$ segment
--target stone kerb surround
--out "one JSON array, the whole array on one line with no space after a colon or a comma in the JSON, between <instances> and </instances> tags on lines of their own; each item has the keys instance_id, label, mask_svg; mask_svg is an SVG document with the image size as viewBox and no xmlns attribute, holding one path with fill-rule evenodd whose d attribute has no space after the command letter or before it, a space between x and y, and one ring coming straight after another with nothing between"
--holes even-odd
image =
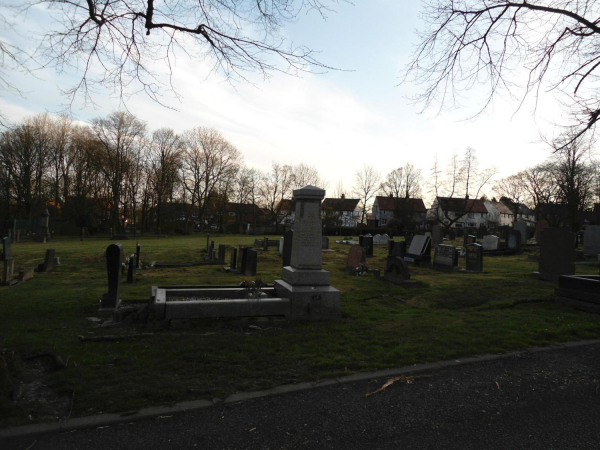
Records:
<instances>
[{"instance_id":1,"label":"stone kerb surround","mask_svg":"<svg viewBox=\"0 0 600 450\"><path fill-rule=\"evenodd\" d=\"M291 299L291 318L324 319L338 319L339 315L340 291L330 286L330 272L322 269L322 241L321 202L325 196L325 190L312 186L307 186L294 191L295 209L294 237L292 243L292 252L290 265L282 268L282 280L275 280L275 287L278 297Z\"/></svg>"}]
</instances>

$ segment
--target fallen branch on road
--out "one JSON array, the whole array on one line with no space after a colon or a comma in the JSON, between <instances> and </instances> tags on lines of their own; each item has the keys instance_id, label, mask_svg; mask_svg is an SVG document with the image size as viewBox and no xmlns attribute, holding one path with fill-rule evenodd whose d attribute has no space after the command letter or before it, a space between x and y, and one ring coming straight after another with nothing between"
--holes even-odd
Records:
<instances>
[{"instance_id":1,"label":"fallen branch on road","mask_svg":"<svg viewBox=\"0 0 600 450\"><path fill-rule=\"evenodd\" d=\"M375 391L372 392L365 395L365 397L367 397L383 392L390 386L396 382L399 381L411 381L415 379L424 378L428 378L432 376L430 375L419 375L415 376L401 376L393 378L389 380L380 388Z\"/></svg>"}]
</instances>

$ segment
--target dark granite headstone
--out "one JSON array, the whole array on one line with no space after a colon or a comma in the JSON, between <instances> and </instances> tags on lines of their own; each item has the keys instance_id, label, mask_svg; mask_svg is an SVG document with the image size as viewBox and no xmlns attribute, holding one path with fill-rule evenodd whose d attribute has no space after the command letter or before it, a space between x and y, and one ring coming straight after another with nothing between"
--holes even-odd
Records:
<instances>
[{"instance_id":1,"label":"dark granite headstone","mask_svg":"<svg viewBox=\"0 0 600 450\"><path fill-rule=\"evenodd\" d=\"M12 252L11 245L12 247L12 242L10 237L6 237L2 239L2 255L0 255L0 260L2 260L12 258Z\"/></svg>"},{"instance_id":2,"label":"dark granite headstone","mask_svg":"<svg viewBox=\"0 0 600 450\"><path fill-rule=\"evenodd\" d=\"M211 242L208 248L208 259L211 261L215 260L214 259L215 250L214 249L214 241L211 241Z\"/></svg>"},{"instance_id":3,"label":"dark granite headstone","mask_svg":"<svg viewBox=\"0 0 600 450\"><path fill-rule=\"evenodd\" d=\"M129 259L128 261L127 282L129 284L133 284L135 280L134 281L135 275L135 254L131 254Z\"/></svg>"},{"instance_id":4,"label":"dark granite headstone","mask_svg":"<svg viewBox=\"0 0 600 450\"><path fill-rule=\"evenodd\" d=\"M546 220L541 220L536 223L535 232L535 239L538 244L541 244L542 240L541 236L543 231L544 230L550 226Z\"/></svg>"},{"instance_id":5,"label":"dark granite headstone","mask_svg":"<svg viewBox=\"0 0 600 450\"><path fill-rule=\"evenodd\" d=\"M240 268L239 272L244 275L246 268L247 254L248 248L243 246L240 250Z\"/></svg>"},{"instance_id":6,"label":"dark granite headstone","mask_svg":"<svg viewBox=\"0 0 600 450\"><path fill-rule=\"evenodd\" d=\"M137 269L141 269L140 262L141 245L138 243L137 242L136 246L135 265Z\"/></svg>"},{"instance_id":7,"label":"dark granite headstone","mask_svg":"<svg viewBox=\"0 0 600 450\"><path fill-rule=\"evenodd\" d=\"M362 242L361 246L365 248L367 258L368 257L372 257L373 255L374 244L373 243L373 236L369 234L362 236Z\"/></svg>"},{"instance_id":8,"label":"dark granite headstone","mask_svg":"<svg viewBox=\"0 0 600 450\"><path fill-rule=\"evenodd\" d=\"M257 272L257 258L258 254L256 250L252 249L248 249L246 252L246 261L245 270L243 274L246 276L255 276Z\"/></svg>"},{"instance_id":9,"label":"dark granite headstone","mask_svg":"<svg viewBox=\"0 0 600 450\"><path fill-rule=\"evenodd\" d=\"M553 228L547 227L542 232L542 242L540 246L539 269L539 277L544 280L553 281L557 281L559 276L564 275L573 275L575 272L575 252L573 244L575 240L575 234L564 228Z\"/></svg>"},{"instance_id":10,"label":"dark granite headstone","mask_svg":"<svg viewBox=\"0 0 600 450\"><path fill-rule=\"evenodd\" d=\"M387 261L386 268L384 274L384 278L389 281L395 284L401 284L405 281L410 279L410 272L408 264L400 257L390 257Z\"/></svg>"},{"instance_id":11,"label":"dark granite headstone","mask_svg":"<svg viewBox=\"0 0 600 450\"><path fill-rule=\"evenodd\" d=\"M237 259L237 254L238 250L237 247L232 247L231 252L230 270L234 270L236 269Z\"/></svg>"},{"instance_id":12,"label":"dark granite headstone","mask_svg":"<svg viewBox=\"0 0 600 450\"><path fill-rule=\"evenodd\" d=\"M360 266L366 264L366 251L363 247L358 244L355 244L350 247L346 263L346 269L355 269Z\"/></svg>"},{"instance_id":13,"label":"dark granite headstone","mask_svg":"<svg viewBox=\"0 0 600 450\"><path fill-rule=\"evenodd\" d=\"M449 272L453 272L455 269L457 261L457 251L455 247L450 245L438 245L434 251L433 268L437 270Z\"/></svg>"},{"instance_id":14,"label":"dark granite headstone","mask_svg":"<svg viewBox=\"0 0 600 450\"><path fill-rule=\"evenodd\" d=\"M294 234L293 230L289 230L284 233L283 256L282 260L283 266L290 266L292 253L293 234Z\"/></svg>"},{"instance_id":15,"label":"dark granite headstone","mask_svg":"<svg viewBox=\"0 0 600 450\"><path fill-rule=\"evenodd\" d=\"M326 236L322 236L322 249L329 249L329 238Z\"/></svg>"},{"instance_id":16,"label":"dark granite headstone","mask_svg":"<svg viewBox=\"0 0 600 450\"><path fill-rule=\"evenodd\" d=\"M483 271L483 246L478 243L473 243L466 246L466 271L481 272Z\"/></svg>"},{"instance_id":17,"label":"dark granite headstone","mask_svg":"<svg viewBox=\"0 0 600 450\"><path fill-rule=\"evenodd\" d=\"M264 237L263 241L263 251L268 251L269 243L269 239L268 237Z\"/></svg>"},{"instance_id":18,"label":"dark granite headstone","mask_svg":"<svg viewBox=\"0 0 600 450\"><path fill-rule=\"evenodd\" d=\"M437 225L433 225L431 231L432 247L434 248L443 243L442 229L441 226Z\"/></svg>"},{"instance_id":19,"label":"dark granite headstone","mask_svg":"<svg viewBox=\"0 0 600 450\"><path fill-rule=\"evenodd\" d=\"M219 244L218 251L218 263L221 264L225 264L226 248L227 248L226 245L222 244Z\"/></svg>"},{"instance_id":20,"label":"dark granite headstone","mask_svg":"<svg viewBox=\"0 0 600 450\"><path fill-rule=\"evenodd\" d=\"M119 243L115 243L107 246L106 254L108 281L108 288L107 292L103 294L101 302L101 310L110 310L118 308L120 304L120 290L121 272L122 250L122 245Z\"/></svg>"}]
</instances>

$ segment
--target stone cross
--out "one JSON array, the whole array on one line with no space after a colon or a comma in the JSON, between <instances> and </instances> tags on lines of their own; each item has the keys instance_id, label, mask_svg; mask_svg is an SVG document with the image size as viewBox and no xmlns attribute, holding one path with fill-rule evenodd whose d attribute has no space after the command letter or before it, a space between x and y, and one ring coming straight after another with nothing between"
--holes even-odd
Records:
<instances>
[{"instance_id":1,"label":"stone cross","mask_svg":"<svg viewBox=\"0 0 600 450\"><path fill-rule=\"evenodd\" d=\"M101 310L115 310L120 304L120 290L121 272L122 250L123 252L122 244L118 243L115 243L108 246L106 252L108 283L108 288L107 292L103 294L101 302Z\"/></svg>"}]
</instances>

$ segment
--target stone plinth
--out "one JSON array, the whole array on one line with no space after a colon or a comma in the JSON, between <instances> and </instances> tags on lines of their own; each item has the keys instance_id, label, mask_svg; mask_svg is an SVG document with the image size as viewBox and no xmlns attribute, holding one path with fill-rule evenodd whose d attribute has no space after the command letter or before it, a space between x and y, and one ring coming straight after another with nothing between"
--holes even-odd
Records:
<instances>
[{"instance_id":1,"label":"stone plinth","mask_svg":"<svg viewBox=\"0 0 600 450\"><path fill-rule=\"evenodd\" d=\"M325 190L312 186L307 186L301 189L294 190L295 210L295 218L290 265L283 268L282 280L276 280L274 286L278 297L291 299L291 311L290 318L323 320L339 318L340 291L330 286L330 273L322 269L322 237L321 202L325 195Z\"/></svg>"}]
</instances>

